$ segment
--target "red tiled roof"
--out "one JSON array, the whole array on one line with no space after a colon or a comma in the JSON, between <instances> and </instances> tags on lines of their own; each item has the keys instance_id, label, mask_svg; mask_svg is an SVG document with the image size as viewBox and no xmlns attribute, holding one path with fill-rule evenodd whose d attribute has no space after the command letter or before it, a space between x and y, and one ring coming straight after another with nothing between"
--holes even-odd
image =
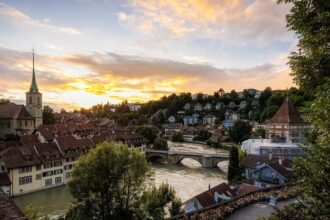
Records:
<instances>
[{"instance_id":1,"label":"red tiled roof","mask_svg":"<svg viewBox=\"0 0 330 220\"><path fill-rule=\"evenodd\" d=\"M27 111L24 105L17 105L13 103L8 104L0 105L0 118L9 119L13 118L26 119L33 119L33 118Z\"/></svg>"},{"instance_id":2,"label":"red tiled roof","mask_svg":"<svg viewBox=\"0 0 330 220\"><path fill-rule=\"evenodd\" d=\"M25 135L20 137L20 141L23 146L33 146L35 144L40 143L40 142L37 136L35 135Z\"/></svg>"},{"instance_id":3,"label":"red tiled roof","mask_svg":"<svg viewBox=\"0 0 330 220\"><path fill-rule=\"evenodd\" d=\"M17 206L11 198L9 198L7 194L0 188L0 219L3 220L27 220L23 213Z\"/></svg>"},{"instance_id":4,"label":"red tiled roof","mask_svg":"<svg viewBox=\"0 0 330 220\"><path fill-rule=\"evenodd\" d=\"M21 147L11 147L1 152L0 156L6 167L10 169L15 168L27 166L36 165L41 164L41 163L34 150L32 146L23 146Z\"/></svg>"},{"instance_id":5,"label":"red tiled roof","mask_svg":"<svg viewBox=\"0 0 330 220\"><path fill-rule=\"evenodd\" d=\"M247 155L243 163L244 163L244 166L248 168L254 168L258 165L260 165L264 163L267 164L277 161L278 161L278 158L274 157L273 156L270 160L268 156L256 155L250 154L248 155Z\"/></svg>"},{"instance_id":6,"label":"red tiled roof","mask_svg":"<svg viewBox=\"0 0 330 220\"><path fill-rule=\"evenodd\" d=\"M36 144L35 147L37 151L39 157L42 162L45 162L58 160L63 159L63 157L56 144L54 143L39 143L41 144Z\"/></svg>"},{"instance_id":7,"label":"red tiled roof","mask_svg":"<svg viewBox=\"0 0 330 220\"><path fill-rule=\"evenodd\" d=\"M214 195L216 192L220 194L224 194L229 197L235 197L236 195L235 191L230 188L226 183L222 183L194 197L196 199L197 199L200 204L204 207L206 207L217 203L214 199Z\"/></svg>"},{"instance_id":8,"label":"red tiled roof","mask_svg":"<svg viewBox=\"0 0 330 220\"><path fill-rule=\"evenodd\" d=\"M293 104L289 102L288 98L287 98L279 109L272 118L271 117L270 123L279 123L298 124L305 124L305 123L300 114L296 108Z\"/></svg>"},{"instance_id":9,"label":"red tiled roof","mask_svg":"<svg viewBox=\"0 0 330 220\"><path fill-rule=\"evenodd\" d=\"M244 183L240 185L237 192L237 196L242 196L251 192L253 192L258 190L261 189L253 185L245 183Z\"/></svg>"}]
</instances>

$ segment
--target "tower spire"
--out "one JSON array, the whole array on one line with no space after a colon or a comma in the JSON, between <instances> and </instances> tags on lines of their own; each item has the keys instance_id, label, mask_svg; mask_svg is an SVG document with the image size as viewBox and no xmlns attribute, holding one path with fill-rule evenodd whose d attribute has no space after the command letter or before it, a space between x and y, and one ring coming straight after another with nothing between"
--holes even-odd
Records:
<instances>
[{"instance_id":1,"label":"tower spire","mask_svg":"<svg viewBox=\"0 0 330 220\"><path fill-rule=\"evenodd\" d=\"M38 92L38 87L36 82L35 71L35 66L34 51L35 51L34 46L32 50L33 54L32 53L33 57L33 65L32 76L32 80L30 88L30 92Z\"/></svg>"}]
</instances>

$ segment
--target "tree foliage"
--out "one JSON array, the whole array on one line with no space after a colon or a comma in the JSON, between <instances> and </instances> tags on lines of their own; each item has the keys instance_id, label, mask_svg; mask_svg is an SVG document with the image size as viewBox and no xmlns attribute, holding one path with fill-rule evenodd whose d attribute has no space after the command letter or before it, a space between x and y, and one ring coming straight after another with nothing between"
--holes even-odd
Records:
<instances>
[{"instance_id":1,"label":"tree foliage","mask_svg":"<svg viewBox=\"0 0 330 220\"><path fill-rule=\"evenodd\" d=\"M298 175L299 183L303 190L298 203L293 205L286 210L276 213L277 219L328 219L330 215L330 162L329 158L330 152L330 92L330 76L329 72L330 60L330 1L302 0L280 0L277 2L292 3L293 5L289 15L287 15L287 26L299 36L298 51L291 54L289 63L292 71L292 75L302 90L314 97L309 106L305 110L304 114L306 119L311 123L312 129L306 137L304 147L306 155L295 160L294 165Z\"/></svg>"},{"instance_id":2,"label":"tree foliage","mask_svg":"<svg viewBox=\"0 0 330 220\"><path fill-rule=\"evenodd\" d=\"M70 191L75 199L76 205L69 214L67 219L131 219L138 218L139 214L139 202L141 194L148 184L148 180L152 174L150 167L143 155L134 149L131 149L124 145L117 145L105 142L99 145L94 149L90 150L88 154L80 158L72 173L72 177L69 183Z\"/></svg>"},{"instance_id":3,"label":"tree foliage","mask_svg":"<svg viewBox=\"0 0 330 220\"><path fill-rule=\"evenodd\" d=\"M44 106L42 113L43 117L43 124L53 124L55 123L55 119L54 110L48 106Z\"/></svg>"},{"instance_id":4,"label":"tree foliage","mask_svg":"<svg viewBox=\"0 0 330 220\"><path fill-rule=\"evenodd\" d=\"M125 145L104 142L93 149L86 155L81 157L75 166L69 184L70 190L75 200L73 205L66 215L66 219L72 220L99 219L103 220L150 219L164 219L164 208L170 205L174 201L178 200L173 189L167 184L163 184L158 188L154 187L150 187L151 183L152 171L144 156L137 150L129 148Z\"/></svg>"},{"instance_id":5,"label":"tree foliage","mask_svg":"<svg viewBox=\"0 0 330 220\"><path fill-rule=\"evenodd\" d=\"M228 173L228 177L227 175L228 182L237 181L235 180L240 180L242 174L241 171L239 163L239 154L238 149L236 146L232 146L230 150L229 160Z\"/></svg>"},{"instance_id":6,"label":"tree foliage","mask_svg":"<svg viewBox=\"0 0 330 220\"><path fill-rule=\"evenodd\" d=\"M242 120L238 120L234 123L233 127L230 128L229 133L231 141L232 141L236 143L240 143L245 140L249 138L251 134L252 126L247 122Z\"/></svg>"},{"instance_id":7,"label":"tree foliage","mask_svg":"<svg viewBox=\"0 0 330 220\"><path fill-rule=\"evenodd\" d=\"M170 149L168 147L167 140L160 137L157 137L154 142L153 148L159 150L166 150Z\"/></svg>"},{"instance_id":8,"label":"tree foliage","mask_svg":"<svg viewBox=\"0 0 330 220\"><path fill-rule=\"evenodd\" d=\"M143 136L148 139L150 144L153 144L156 137L156 135L153 130L150 126L140 126L135 129L135 132Z\"/></svg>"},{"instance_id":9,"label":"tree foliage","mask_svg":"<svg viewBox=\"0 0 330 220\"><path fill-rule=\"evenodd\" d=\"M177 132L174 134L173 135L171 140L174 142L184 142L183 134L181 132Z\"/></svg>"},{"instance_id":10,"label":"tree foliage","mask_svg":"<svg viewBox=\"0 0 330 220\"><path fill-rule=\"evenodd\" d=\"M330 18L330 2L326 0L278 0L279 3L286 2L294 3L287 17L287 27L295 32L299 36L298 51L292 53L290 57L289 64L291 68L291 74L300 87L302 89L309 93L313 94L315 88L324 83L324 78L329 76L330 50L329 41L330 43L330 26L329 22Z\"/></svg>"}]
</instances>

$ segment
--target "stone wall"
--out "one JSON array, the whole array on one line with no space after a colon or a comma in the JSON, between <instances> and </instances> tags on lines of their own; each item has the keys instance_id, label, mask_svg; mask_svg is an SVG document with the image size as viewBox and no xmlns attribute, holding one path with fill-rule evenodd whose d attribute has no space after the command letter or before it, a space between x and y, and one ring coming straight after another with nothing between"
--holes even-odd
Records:
<instances>
[{"instance_id":1,"label":"stone wall","mask_svg":"<svg viewBox=\"0 0 330 220\"><path fill-rule=\"evenodd\" d=\"M171 219L181 220L219 220L223 219L231 214L235 211L241 208L254 203L269 200L270 196L275 196L279 200L285 200L291 198L296 197L301 190L295 185L292 186L278 186L270 188L260 190L247 194L243 196L234 198L227 202L221 203L208 207L189 213L184 214L172 217Z\"/></svg>"}]
</instances>

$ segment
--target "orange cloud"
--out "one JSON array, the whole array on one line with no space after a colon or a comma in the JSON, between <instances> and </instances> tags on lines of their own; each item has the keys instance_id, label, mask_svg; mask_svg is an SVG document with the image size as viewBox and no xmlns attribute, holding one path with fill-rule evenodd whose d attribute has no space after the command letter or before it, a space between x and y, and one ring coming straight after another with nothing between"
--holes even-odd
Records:
<instances>
[{"instance_id":1,"label":"orange cloud","mask_svg":"<svg viewBox=\"0 0 330 220\"><path fill-rule=\"evenodd\" d=\"M78 55L49 56L36 54L37 79L40 91L43 93L45 102L57 107L61 106L68 108L80 106L86 107L107 101L115 103L125 100L144 102L153 99L157 99L164 95L181 92L202 92L211 94L220 88L230 91L231 89L240 90L247 88L263 89L268 86L277 89L284 89L293 85L286 66L281 63L283 59L277 59L275 64L269 63L245 69L220 69L206 63L197 64L178 62L170 60L131 56L125 56L111 53L105 54L96 53L88 55ZM7 97L12 97L13 100L23 100L30 83L32 66L30 53L0 48L0 92ZM82 69L82 73L75 72Z\"/></svg>"},{"instance_id":2,"label":"orange cloud","mask_svg":"<svg viewBox=\"0 0 330 220\"><path fill-rule=\"evenodd\" d=\"M185 1L177 0L131 0L130 5L132 8L132 13L128 14L121 12L118 15L118 21L128 23L145 33L150 32L154 34L162 31L170 37L183 37L190 33L194 33L203 37L209 37L221 39L233 43L245 43L259 41L267 43L274 39L291 39L292 34L286 31L285 15L288 13L291 6L283 4L279 5L273 0L255 0L251 1L239 0L207 0L203 1L197 0L189 0Z\"/></svg>"}]
</instances>

